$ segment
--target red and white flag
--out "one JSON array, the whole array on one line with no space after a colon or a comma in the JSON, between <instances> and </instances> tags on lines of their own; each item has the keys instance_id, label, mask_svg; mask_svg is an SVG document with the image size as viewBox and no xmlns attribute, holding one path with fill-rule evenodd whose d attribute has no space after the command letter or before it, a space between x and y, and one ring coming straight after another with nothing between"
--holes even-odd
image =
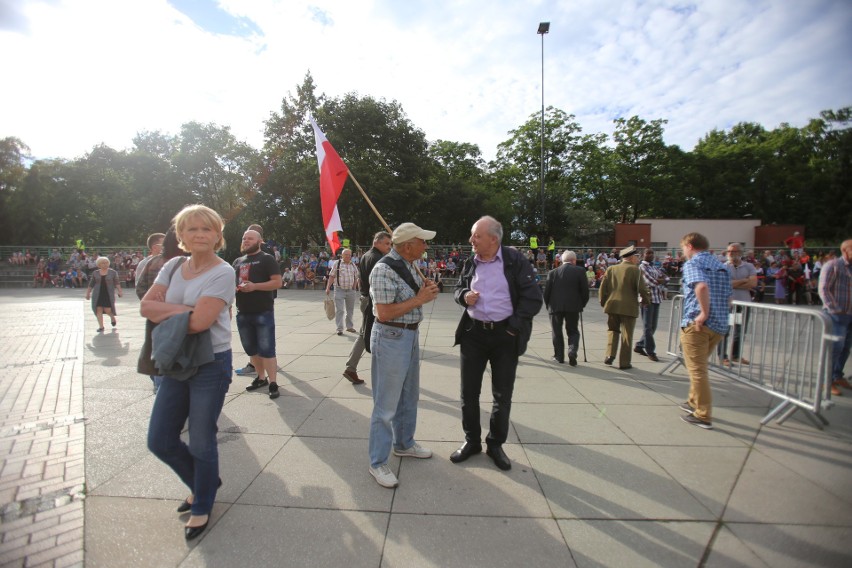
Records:
<instances>
[{"instance_id":1,"label":"red and white flag","mask_svg":"<svg viewBox=\"0 0 852 568\"><path fill-rule=\"evenodd\" d=\"M316 144L320 176L321 205L324 228L328 242L334 255L340 247L340 242L336 231L342 231L340 219L337 206L337 202L348 175L348 168L331 145L313 118L309 118L314 131Z\"/></svg>"}]
</instances>

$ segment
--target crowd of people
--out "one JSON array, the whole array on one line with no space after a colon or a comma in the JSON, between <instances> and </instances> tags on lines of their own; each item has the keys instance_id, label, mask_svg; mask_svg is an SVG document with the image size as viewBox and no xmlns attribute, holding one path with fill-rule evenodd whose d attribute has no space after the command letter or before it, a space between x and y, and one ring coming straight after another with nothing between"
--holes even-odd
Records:
<instances>
[{"instance_id":1,"label":"crowd of people","mask_svg":"<svg viewBox=\"0 0 852 568\"><path fill-rule=\"evenodd\" d=\"M754 266L757 273L757 284L750 292L754 301L761 302L769 296L778 304L820 305L817 285L821 267L837 256L833 251L812 254L802 247L745 251L742 260ZM66 259L57 248L42 256L37 249L28 248L13 252L7 260L13 266L35 266L33 286L39 288L85 288L99 258L106 257L110 262L111 268L117 272L123 288L135 288L139 264L145 256L141 250L118 250L102 255L95 251L75 249ZM271 239L262 242L262 250L275 258L281 268L282 289L326 289L331 268L339 256L331 256L326 250L314 251L305 250L293 257L282 257L278 243ZM442 288L444 279L457 279L461 267L470 254L464 246L456 245L429 249L415 263L422 272ZM599 289L607 269L619 262L619 250L599 251L588 249L577 253L577 264L583 267L590 288ZM542 283L548 272L559 267L562 262L558 249L528 248L523 254L534 268L537 280ZM653 265L672 278L681 278L685 259L681 251L656 255ZM357 266L365 251L353 246L351 261ZM722 262L727 261L726 252L710 252Z\"/></svg>"}]
</instances>

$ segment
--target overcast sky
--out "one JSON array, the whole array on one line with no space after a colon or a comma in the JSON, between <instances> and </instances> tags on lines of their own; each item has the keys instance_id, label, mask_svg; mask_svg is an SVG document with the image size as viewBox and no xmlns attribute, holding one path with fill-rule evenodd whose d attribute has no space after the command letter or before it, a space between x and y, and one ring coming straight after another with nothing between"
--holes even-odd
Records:
<instances>
[{"instance_id":1,"label":"overcast sky","mask_svg":"<svg viewBox=\"0 0 852 568\"><path fill-rule=\"evenodd\" d=\"M0 91L0 137L16 136L29 145L35 158L77 158L102 142L118 150L131 147L134 134L146 130L177 134L181 124L192 120L230 126L236 137L258 148L263 144L263 122L311 71L319 93L334 97L351 92L399 102L415 126L429 138L475 143L489 160L508 133L542 109L542 38L536 32L540 21L550 21L550 33L544 36L544 103L575 115L585 133L612 132L612 119L637 115L644 119L666 118L665 141L689 150L712 128L726 129L741 121L759 122L771 130L783 122L801 127L822 110L852 105L852 1L848 0L431 0L0 0L0 50L4 55L3 87ZM325 132L333 145L336 133Z\"/></svg>"}]
</instances>

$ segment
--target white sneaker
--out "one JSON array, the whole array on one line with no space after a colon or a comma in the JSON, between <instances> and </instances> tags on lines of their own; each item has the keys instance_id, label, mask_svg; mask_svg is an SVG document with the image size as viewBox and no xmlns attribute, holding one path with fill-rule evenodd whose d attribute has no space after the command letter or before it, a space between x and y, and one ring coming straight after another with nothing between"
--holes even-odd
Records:
<instances>
[{"instance_id":1,"label":"white sneaker","mask_svg":"<svg viewBox=\"0 0 852 568\"><path fill-rule=\"evenodd\" d=\"M432 451L419 445L416 441L410 448L402 450L393 449L393 455L400 457L412 457L422 459L432 458Z\"/></svg>"},{"instance_id":2,"label":"white sneaker","mask_svg":"<svg viewBox=\"0 0 852 568\"><path fill-rule=\"evenodd\" d=\"M388 488L396 488L399 484L398 479L386 463L376 468L370 467L369 470L371 475L375 478L379 485Z\"/></svg>"}]
</instances>

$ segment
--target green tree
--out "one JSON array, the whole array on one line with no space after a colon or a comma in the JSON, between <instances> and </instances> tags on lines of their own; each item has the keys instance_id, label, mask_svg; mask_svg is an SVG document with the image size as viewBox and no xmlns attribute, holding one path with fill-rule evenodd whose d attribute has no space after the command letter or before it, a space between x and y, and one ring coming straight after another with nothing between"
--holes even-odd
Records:
<instances>
[{"instance_id":1,"label":"green tree","mask_svg":"<svg viewBox=\"0 0 852 568\"><path fill-rule=\"evenodd\" d=\"M14 218L10 211L12 196L14 192L21 189L27 172L25 161L29 156L30 148L19 139L14 137L7 137L0 140L0 244L12 244L15 237L14 226Z\"/></svg>"},{"instance_id":2,"label":"green tree","mask_svg":"<svg viewBox=\"0 0 852 568\"><path fill-rule=\"evenodd\" d=\"M656 119L649 122L634 116L628 119L616 118L613 139L616 144L613 156L612 167L613 186L616 196L616 208L620 221L633 223L648 210L652 199L661 189L662 182L666 173L666 146L663 140L663 125L668 121L661 119Z\"/></svg>"},{"instance_id":3,"label":"green tree","mask_svg":"<svg viewBox=\"0 0 852 568\"><path fill-rule=\"evenodd\" d=\"M511 193L515 213L511 222L517 238L537 234L542 238L551 234L560 239L568 229L567 210L579 202L580 196L575 191L573 178L581 167L577 152L581 129L574 116L549 106L545 111L544 134L544 217L542 214L541 162L541 116L533 113L521 127L510 131L511 138L499 144L496 159L491 165L494 182Z\"/></svg>"}]
</instances>

